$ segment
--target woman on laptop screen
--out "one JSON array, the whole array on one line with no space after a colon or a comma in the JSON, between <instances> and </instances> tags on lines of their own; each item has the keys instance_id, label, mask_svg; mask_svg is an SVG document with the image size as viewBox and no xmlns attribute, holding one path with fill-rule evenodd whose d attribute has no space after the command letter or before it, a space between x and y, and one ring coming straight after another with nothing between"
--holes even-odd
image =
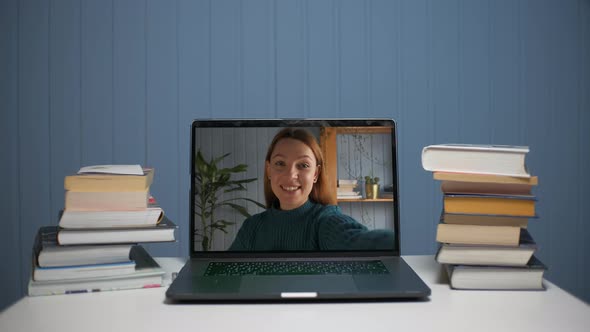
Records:
<instances>
[{"instance_id":1,"label":"woman on laptop screen","mask_svg":"<svg viewBox=\"0 0 590 332\"><path fill-rule=\"evenodd\" d=\"M323 156L318 143L312 134L302 128L285 128L275 135L266 153L264 176L264 191L267 210L250 217L245 220L229 250L234 251L274 251L353 250L392 250L394 243L394 233L389 230L371 230L340 211L333 196L329 194L326 175L322 168Z\"/></svg>"}]
</instances>

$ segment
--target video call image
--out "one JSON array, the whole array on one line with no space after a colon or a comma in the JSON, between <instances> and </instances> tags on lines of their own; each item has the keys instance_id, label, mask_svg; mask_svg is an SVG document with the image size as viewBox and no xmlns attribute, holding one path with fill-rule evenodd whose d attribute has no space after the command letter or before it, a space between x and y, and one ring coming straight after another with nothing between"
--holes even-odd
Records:
<instances>
[{"instance_id":1,"label":"video call image","mask_svg":"<svg viewBox=\"0 0 590 332\"><path fill-rule=\"evenodd\" d=\"M193 208L195 249L202 251L235 251L239 252L262 251L342 251L391 250L398 247L394 227L397 221L397 193L394 164L392 128L384 127L194 127L193 176L192 204Z\"/></svg>"}]
</instances>

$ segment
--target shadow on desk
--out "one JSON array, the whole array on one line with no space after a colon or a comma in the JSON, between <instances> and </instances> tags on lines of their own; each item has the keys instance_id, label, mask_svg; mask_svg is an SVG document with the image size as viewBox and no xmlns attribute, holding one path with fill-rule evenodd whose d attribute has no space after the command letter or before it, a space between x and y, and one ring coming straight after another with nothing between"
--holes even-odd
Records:
<instances>
[{"instance_id":1,"label":"shadow on desk","mask_svg":"<svg viewBox=\"0 0 590 332\"><path fill-rule=\"evenodd\" d=\"M438 264L438 269L436 275L435 283L438 284L450 285L448 284L450 283L449 280L448 275L443 265Z\"/></svg>"}]
</instances>

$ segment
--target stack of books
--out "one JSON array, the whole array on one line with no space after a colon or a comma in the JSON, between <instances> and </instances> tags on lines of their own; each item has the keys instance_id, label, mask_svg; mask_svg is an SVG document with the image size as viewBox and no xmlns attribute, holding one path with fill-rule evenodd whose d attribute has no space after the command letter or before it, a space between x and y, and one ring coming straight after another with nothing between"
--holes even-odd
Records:
<instances>
[{"instance_id":1,"label":"stack of books","mask_svg":"<svg viewBox=\"0 0 590 332\"><path fill-rule=\"evenodd\" d=\"M384 186L382 191L379 195L380 198L389 199L393 199L394 197L394 188L393 184L389 184Z\"/></svg>"},{"instance_id":2,"label":"stack of books","mask_svg":"<svg viewBox=\"0 0 590 332\"><path fill-rule=\"evenodd\" d=\"M339 179L337 189L337 198L342 200L347 199L361 199L362 195L358 188L358 181L354 179Z\"/></svg>"},{"instance_id":3,"label":"stack of books","mask_svg":"<svg viewBox=\"0 0 590 332\"><path fill-rule=\"evenodd\" d=\"M82 168L77 174L65 177L65 208L60 214L59 226L43 226L38 230L34 244L32 259L32 272L28 287L29 296L63 294L155 287L162 286L165 272L139 243L148 242L163 242L174 241L176 226L165 216L163 211L149 194L154 175L154 169L143 169L138 165L117 165Z\"/></svg>"},{"instance_id":4,"label":"stack of books","mask_svg":"<svg viewBox=\"0 0 590 332\"><path fill-rule=\"evenodd\" d=\"M527 229L529 219L536 219L536 198L532 190L538 183L538 177L530 175L526 168L525 157L529 151L528 147L480 145L447 145L426 146L422 153L423 168L433 172L433 178L441 182L441 190L443 194L443 206L435 238L440 245L435 259L444 266L448 274L451 287L458 289L508 289L515 290L544 289L542 280L546 267L534 254L538 246Z\"/></svg>"}]
</instances>

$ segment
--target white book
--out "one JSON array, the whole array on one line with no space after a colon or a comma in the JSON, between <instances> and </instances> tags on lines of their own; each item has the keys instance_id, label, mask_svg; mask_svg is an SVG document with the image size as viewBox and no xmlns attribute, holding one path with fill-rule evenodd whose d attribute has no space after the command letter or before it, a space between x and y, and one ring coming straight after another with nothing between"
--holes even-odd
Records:
<instances>
[{"instance_id":1,"label":"white book","mask_svg":"<svg viewBox=\"0 0 590 332\"><path fill-rule=\"evenodd\" d=\"M422 165L425 170L435 172L456 172L523 177L531 177L525 164L525 157L529 151L529 147L521 146L494 145L457 144L438 144L424 147L422 151Z\"/></svg>"},{"instance_id":2,"label":"white book","mask_svg":"<svg viewBox=\"0 0 590 332\"><path fill-rule=\"evenodd\" d=\"M81 167L77 174L96 173L114 174L131 175L143 175L143 170L140 165L136 164L137 165L96 165Z\"/></svg>"},{"instance_id":3,"label":"white book","mask_svg":"<svg viewBox=\"0 0 590 332\"><path fill-rule=\"evenodd\" d=\"M140 227L155 226L163 218L163 212L161 208L157 207L143 210L123 211L88 211L64 210L59 222L59 227L70 229L79 229L103 227Z\"/></svg>"},{"instance_id":4,"label":"white book","mask_svg":"<svg viewBox=\"0 0 590 332\"><path fill-rule=\"evenodd\" d=\"M543 276L546 269L545 265L533 256L527 265L523 267L489 266L461 265L445 264L451 288L456 289L495 290L544 290Z\"/></svg>"}]
</instances>

